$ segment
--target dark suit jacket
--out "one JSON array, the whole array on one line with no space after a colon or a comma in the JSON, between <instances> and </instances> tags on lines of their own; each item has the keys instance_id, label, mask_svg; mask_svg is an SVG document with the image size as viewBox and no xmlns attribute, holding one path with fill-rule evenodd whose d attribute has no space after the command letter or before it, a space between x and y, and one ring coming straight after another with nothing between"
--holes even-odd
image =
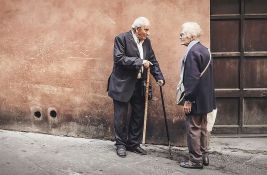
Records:
<instances>
[{"instance_id":1,"label":"dark suit jacket","mask_svg":"<svg viewBox=\"0 0 267 175\"><path fill-rule=\"evenodd\" d=\"M115 37L114 45L113 60L114 58L113 70L109 78L108 83L108 95L115 100L123 102L128 102L130 99L134 91L138 73L141 68L143 61L140 56L137 46L130 30L129 32L123 33ZM149 39L148 38L144 40L143 45L144 58L152 62L153 66L151 66L150 72L156 80L164 80L164 79L157 61Z\"/></svg>"},{"instance_id":2,"label":"dark suit jacket","mask_svg":"<svg viewBox=\"0 0 267 175\"><path fill-rule=\"evenodd\" d=\"M202 43L197 43L192 47L188 53L185 64L184 75L183 83L185 88L185 100L193 102L191 114L204 114L212 111L216 107L215 100L214 86L213 77L213 64L212 60L204 75L200 77L201 72L205 69L209 61L210 57L208 49L201 44Z\"/></svg>"}]
</instances>

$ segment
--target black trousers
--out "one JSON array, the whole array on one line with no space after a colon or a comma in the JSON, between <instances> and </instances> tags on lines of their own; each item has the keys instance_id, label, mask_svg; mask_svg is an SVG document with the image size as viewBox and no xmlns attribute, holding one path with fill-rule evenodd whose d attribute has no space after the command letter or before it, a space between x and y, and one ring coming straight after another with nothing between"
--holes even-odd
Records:
<instances>
[{"instance_id":1,"label":"black trousers","mask_svg":"<svg viewBox=\"0 0 267 175\"><path fill-rule=\"evenodd\" d=\"M116 146L121 145L123 145L129 148L133 148L140 145L142 138L143 131L144 115L144 98L142 86L142 81L138 80L136 84L134 92L129 102L122 102L114 100L113 99L114 107L114 119L115 139L116 143L115 144ZM128 109L130 103L131 107L129 122L127 119Z\"/></svg>"}]
</instances>

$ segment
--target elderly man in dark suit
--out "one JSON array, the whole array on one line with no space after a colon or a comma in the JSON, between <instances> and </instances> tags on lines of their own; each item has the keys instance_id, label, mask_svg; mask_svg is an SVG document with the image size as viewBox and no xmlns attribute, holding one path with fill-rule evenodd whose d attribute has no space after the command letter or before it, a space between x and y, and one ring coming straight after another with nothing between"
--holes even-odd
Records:
<instances>
[{"instance_id":1,"label":"elderly man in dark suit","mask_svg":"<svg viewBox=\"0 0 267 175\"><path fill-rule=\"evenodd\" d=\"M114 122L116 147L117 155L121 157L126 157L126 150L127 150L144 155L148 153L144 149L140 147L143 129L144 111L144 95L145 97L143 84L146 79L147 73L147 68L150 67L150 72L156 80L158 85L163 86L165 82L158 63L157 61L149 39L148 40L150 21L144 17L139 17L132 23L132 29L128 32L120 34L115 37L113 59L114 59L113 70L108 81L108 95L113 99L114 107ZM127 123L127 116L129 103L131 106L131 112L130 121Z\"/></svg>"},{"instance_id":2,"label":"elderly man in dark suit","mask_svg":"<svg viewBox=\"0 0 267 175\"><path fill-rule=\"evenodd\" d=\"M213 67L210 52L207 48L200 43L199 39L201 32L201 28L197 23L193 22L187 22L182 25L182 30L180 36L181 44L187 46L186 54L183 59L181 72L182 76L181 77L184 85L185 91L185 102L183 108L186 115L187 137L187 142L190 156L189 161L181 162L180 166L187 168L191 168L202 169L204 164L206 167L209 163L207 148L207 114L216 108L215 103L215 98L213 80Z\"/></svg>"}]
</instances>

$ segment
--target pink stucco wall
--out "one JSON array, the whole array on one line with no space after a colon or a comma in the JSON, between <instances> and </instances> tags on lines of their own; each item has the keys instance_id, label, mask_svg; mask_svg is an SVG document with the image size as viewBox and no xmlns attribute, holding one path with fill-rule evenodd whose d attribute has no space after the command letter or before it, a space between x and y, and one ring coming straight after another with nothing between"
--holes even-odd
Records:
<instances>
[{"instance_id":1,"label":"pink stucco wall","mask_svg":"<svg viewBox=\"0 0 267 175\"><path fill-rule=\"evenodd\" d=\"M150 36L154 50L166 80L166 85L163 89L164 91L168 122L170 126L172 142L177 145L185 144L185 136L184 119L181 108L175 105L175 90L177 82L181 57L185 48L179 44L179 32L181 24L186 21L198 21L203 28L203 43L209 45L209 1L205 0L192 1L184 0L137 0L133 1L127 0L75 0L0 0L0 90L0 128L49 133L59 135L66 135L93 138L113 138L113 106L112 101L107 95L106 91L107 79L112 69L112 61L113 40L115 35L129 30L134 19L139 16L144 16L151 20ZM153 79L154 89L154 100L149 103L148 128L148 143L166 143L166 139L159 90ZM56 118L50 117L56 114Z\"/></svg>"}]
</instances>

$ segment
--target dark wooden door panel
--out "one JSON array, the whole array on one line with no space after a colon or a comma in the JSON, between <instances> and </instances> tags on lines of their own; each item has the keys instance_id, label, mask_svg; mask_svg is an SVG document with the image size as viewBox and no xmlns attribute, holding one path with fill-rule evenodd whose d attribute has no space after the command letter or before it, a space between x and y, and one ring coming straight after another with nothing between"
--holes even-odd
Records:
<instances>
[{"instance_id":1,"label":"dark wooden door panel","mask_svg":"<svg viewBox=\"0 0 267 175\"><path fill-rule=\"evenodd\" d=\"M249 57L251 58L246 58L244 61L244 80L244 88L267 88L267 57L259 58L255 57L253 58Z\"/></svg>"},{"instance_id":2,"label":"dark wooden door panel","mask_svg":"<svg viewBox=\"0 0 267 175\"><path fill-rule=\"evenodd\" d=\"M215 124L218 125L230 125L237 126L239 125L238 120L239 119L233 116L238 116L239 108L239 98L217 98L217 103L218 113L217 118Z\"/></svg>"},{"instance_id":3,"label":"dark wooden door panel","mask_svg":"<svg viewBox=\"0 0 267 175\"><path fill-rule=\"evenodd\" d=\"M239 59L234 57L230 58L226 57L228 58L218 58L214 60L214 77L215 87L218 88L224 88L222 89L229 88L239 88Z\"/></svg>"},{"instance_id":4,"label":"dark wooden door panel","mask_svg":"<svg viewBox=\"0 0 267 175\"><path fill-rule=\"evenodd\" d=\"M211 13L212 15L221 14L238 14L240 13L240 9L239 0L211 0Z\"/></svg>"},{"instance_id":5,"label":"dark wooden door panel","mask_svg":"<svg viewBox=\"0 0 267 175\"><path fill-rule=\"evenodd\" d=\"M251 125L262 126L266 126L267 124L267 116L266 118L267 110L267 98L245 98L244 101L244 125Z\"/></svg>"},{"instance_id":6,"label":"dark wooden door panel","mask_svg":"<svg viewBox=\"0 0 267 175\"><path fill-rule=\"evenodd\" d=\"M252 19L248 19L250 20L245 20L244 25L244 31L245 47L245 51L267 51L267 19L256 19L258 20Z\"/></svg>"},{"instance_id":7,"label":"dark wooden door panel","mask_svg":"<svg viewBox=\"0 0 267 175\"><path fill-rule=\"evenodd\" d=\"M212 45L211 46L211 50L214 52L238 52L240 49L239 42L240 38L238 34L240 30L239 27L240 25L238 20L229 20L225 21L221 20L217 20L215 21L211 21L211 34L215 37L211 37L211 41Z\"/></svg>"},{"instance_id":8,"label":"dark wooden door panel","mask_svg":"<svg viewBox=\"0 0 267 175\"><path fill-rule=\"evenodd\" d=\"M245 3L245 14L258 14L267 13L267 1L265 0L246 0Z\"/></svg>"}]
</instances>

